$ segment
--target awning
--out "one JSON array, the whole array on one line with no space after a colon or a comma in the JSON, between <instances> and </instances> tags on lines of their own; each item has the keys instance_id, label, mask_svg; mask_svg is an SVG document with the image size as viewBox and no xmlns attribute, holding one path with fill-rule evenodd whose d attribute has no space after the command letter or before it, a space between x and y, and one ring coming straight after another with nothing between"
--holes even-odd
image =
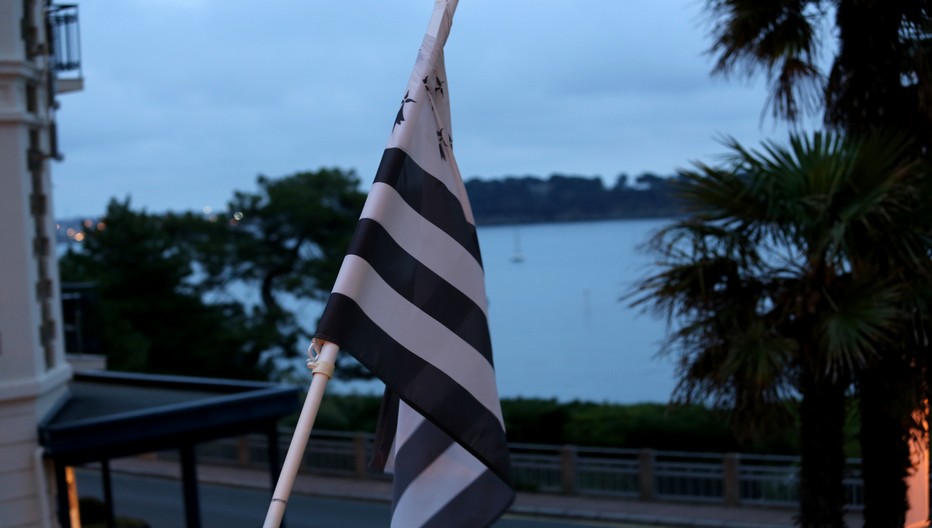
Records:
<instances>
[{"instance_id":1,"label":"awning","mask_svg":"<svg viewBox=\"0 0 932 528\"><path fill-rule=\"evenodd\" d=\"M157 451L177 449L181 451L182 474L184 482L186 515L189 527L199 526L194 449L198 443L255 432L269 434L271 482L275 481L279 467L276 430L279 419L299 411L298 387L257 382L99 371L77 373L69 384L69 394L38 426L39 442L44 447L46 457L54 461L59 482L59 520L67 528L67 493L61 493L65 467L92 462L102 462L107 474L110 459ZM112 501L108 501L108 509L112 512ZM105 474L105 488L110 475Z\"/></svg>"}]
</instances>

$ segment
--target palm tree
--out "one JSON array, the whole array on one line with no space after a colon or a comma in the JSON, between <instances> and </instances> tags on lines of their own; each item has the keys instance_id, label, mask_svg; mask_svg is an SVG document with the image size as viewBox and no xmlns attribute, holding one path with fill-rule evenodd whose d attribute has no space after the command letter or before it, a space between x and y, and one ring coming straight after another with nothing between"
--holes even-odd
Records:
<instances>
[{"instance_id":1,"label":"palm tree","mask_svg":"<svg viewBox=\"0 0 932 528\"><path fill-rule=\"evenodd\" d=\"M907 131L918 139L921 146L928 147L932 128L932 43L931 37L932 4L925 0L706 0L711 14L713 44L709 51L716 59L715 73L728 75L737 72L750 77L764 71L771 84L769 104L775 117L796 120L802 113L822 111L827 124L850 133L859 133L893 128ZM825 51L834 51L835 55L827 73L819 65Z\"/></svg>"},{"instance_id":2,"label":"palm tree","mask_svg":"<svg viewBox=\"0 0 932 528\"><path fill-rule=\"evenodd\" d=\"M713 22L711 54L717 58L715 73L755 75L763 71L771 83L769 103L775 117L793 121L803 112L822 111L825 124L850 136L871 134L883 130L897 130L911 136L913 147L903 155L930 160L932 151L932 2L926 0L707 0ZM863 470L865 478L865 525L897 523L905 508L904 468L911 466L907 442L917 430L914 418L916 391L927 385L922 374L929 357L929 324L926 294L900 308L913 314L912 323L899 342L888 345L862 370L857 381L861 409ZM917 260L912 254L897 262L878 250L874 252L869 270L886 280L908 280L914 291L927 291L932 259ZM827 50L835 53L826 72L820 69L820 59Z\"/></svg>"},{"instance_id":3,"label":"palm tree","mask_svg":"<svg viewBox=\"0 0 932 528\"><path fill-rule=\"evenodd\" d=\"M638 284L635 302L667 316L676 327L668 346L680 357L681 379L677 396L684 401L709 400L731 411L733 422L749 432L761 431L762 423L781 411L788 396L798 396L801 433L800 524L807 527L843 526L844 420L847 392L861 370L878 356L880 348L893 342L909 320L901 307L913 295L904 282L876 278L864 262L878 247L896 254L925 251L921 237L891 238L893 230L905 230L922 182L917 164L903 164L902 152L908 145L901 137L849 140L833 135L816 134L811 137L792 136L787 148L767 141L760 151L748 150L731 140L723 168L697 165L698 170L682 172L679 182L680 194L692 214L659 232L652 242L662 270Z\"/></svg>"}]
</instances>

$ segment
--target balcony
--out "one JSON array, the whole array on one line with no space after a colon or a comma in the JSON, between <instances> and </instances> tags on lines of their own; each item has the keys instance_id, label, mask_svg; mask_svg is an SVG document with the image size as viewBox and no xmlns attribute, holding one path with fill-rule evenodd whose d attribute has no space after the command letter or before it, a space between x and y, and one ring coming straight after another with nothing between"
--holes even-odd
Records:
<instances>
[{"instance_id":1,"label":"balcony","mask_svg":"<svg viewBox=\"0 0 932 528\"><path fill-rule=\"evenodd\" d=\"M83 90L83 74L81 68L81 53L78 8L77 4L50 4L47 9L47 32L51 46L50 52L53 58L56 93L64 93Z\"/></svg>"}]
</instances>

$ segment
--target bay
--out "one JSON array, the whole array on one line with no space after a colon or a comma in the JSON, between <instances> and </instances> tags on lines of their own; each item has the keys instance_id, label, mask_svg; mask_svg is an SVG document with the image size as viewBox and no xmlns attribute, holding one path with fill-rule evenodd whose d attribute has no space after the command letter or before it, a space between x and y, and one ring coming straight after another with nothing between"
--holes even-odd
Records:
<instances>
[{"instance_id":1,"label":"bay","mask_svg":"<svg viewBox=\"0 0 932 528\"><path fill-rule=\"evenodd\" d=\"M675 385L675 368L672 359L657 356L666 332L666 323L629 306L629 302L620 299L636 281L651 273L651 256L640 249L652 232L666 224L667 220L622 220L614 221L480 227L478 233L486 276L490 327L499 392L502 397L554 398L561 401L577 400L614 403L667 402ZM381 382L334 381L331 389L337 392L381 393ZM514 258L518 251L524 257L518 261Z\"/></svg>"}]
</instances>

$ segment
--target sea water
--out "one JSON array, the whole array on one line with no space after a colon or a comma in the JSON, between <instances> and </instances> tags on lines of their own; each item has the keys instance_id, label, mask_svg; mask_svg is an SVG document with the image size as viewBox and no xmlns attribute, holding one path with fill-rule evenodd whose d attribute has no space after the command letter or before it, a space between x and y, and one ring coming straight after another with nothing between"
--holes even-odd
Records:
<instances>
[{"instance_id":1,"label":"sea water","mask_svg":"<svg viewBox=\"0 0 932 528\"><path fill-rule=\"evenodd\" d=\"M641 248L652 232L669 222L664 220L627 220L614 221L479 227L478 234L486 277L489 319L498 388L501 397L555 398L561 401L578 400L619 403L667 402L676 383L673 359L657 356L667 332L666 323L630 306L630 299L624 299L637 281L656 271L651 265L653 257ZM381 394L381 382L342 382L334 379L331 391Z\"/></svg>"}]
</instances>

